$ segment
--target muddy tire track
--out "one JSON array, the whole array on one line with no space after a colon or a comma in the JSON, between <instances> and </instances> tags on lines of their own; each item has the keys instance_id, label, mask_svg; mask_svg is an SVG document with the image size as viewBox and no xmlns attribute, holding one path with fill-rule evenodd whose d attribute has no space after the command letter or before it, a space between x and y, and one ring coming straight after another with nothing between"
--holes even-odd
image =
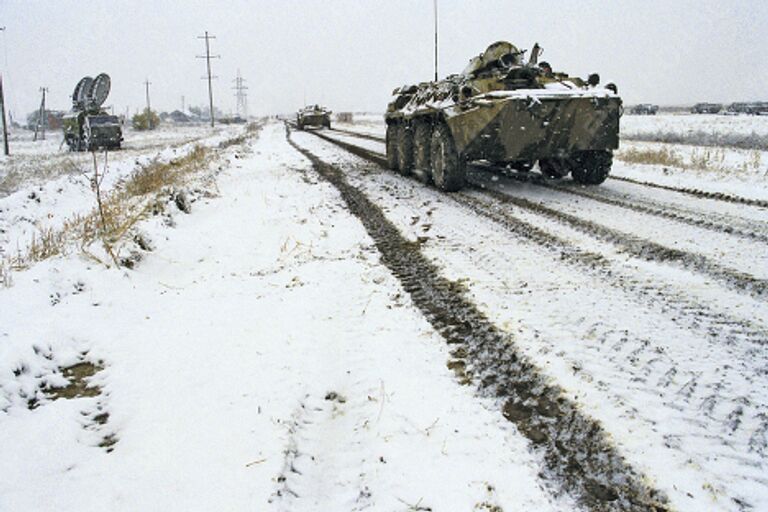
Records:
<instances>
[{"instance_id":1,"label":"muddy tire track","mask_svg":"<svg viewBox=\"0 0 768 512\"><path fill-rule=\"evenodd\" d=\"M711 192L681 187L674 187L651 182L642 181L624 177L616 176L609 176L609 179L631 183L637 185L643 186L676 192L700 198L716 200L727 202L759 207L768 208L768 201L764 200L746 198L729 194L717 192Z\"/></svg>"},{"instance_id":2,"label":"muddy tire track","mask_svg":"<svg viewBox=\"0 0 768 512\"><path fill-rule=\"evenodd\" d=\"M726 222L716 221L703 214L699 214L692 212L684 212L672 205L661 203L643 204L642 200L635 201L611 196L602 190L589 189L582 186L576 187L569 184L557 184L549 183L545 180L532 181L537 185L550 189L588 199L604 204L621 208L669 220L718 233L722 233L768 244L768 233L753 225L747 225L739 228L733 225L735 219L730 219Z\"/></svg>"},{"instance_id":3,"label":"muddy tire track","mask_svg":"<svg viewBox=\"0 0 768 512\"><path fill-rule=\"evenodd\" d=\"M541 475L553 485L570 494L589 510L612 511L668 511L666 497L659 491L648 486L646 478L631 467L609 440L609 436L598 422L584 415L574 402L556 385L548 381L537 368L520 353L510 335L501 331L468 299L462 286L441 276L438 269L421 253L419 244L407 240L376 205L362 192L348 183L340 169L324 162L292 141L288 134L290 144L311 161L316 172L336 188L352 214L360 220L381 254L381 259L409 294L414 304L452 348L454 366L461 367L467 378L472 380L485 395L495 397L502 407L502 413L542 453L545 469Z\"/></svg>"},{"instance_id":4,"label":"muddy tire track","mask_svg":"<svg viewBox=\"0 0 768 512\"><path fill-rule=\"evenodd\" d=\"M340 133L357 137L374 141L379 142L385 142L385 138L378 136L349 130L334 128L330 130Z\"/></svg>"},{"instance_id":5,"label":"muddy tire track","mask_svg":"<svg viewBox=\"0 0 768 512\"><path fill-rule=\"evenodd\" d=\"M709 276L734 289L748 294L757 299L765 299L768 294L768 281L738 270L723 266L702 255L672 248L601 225L529 200L508 195L493 190L481 189L483 194L488 195L501 202L510 204L557 221L599 240L610 243L629 255L651 262L662 263L676 263L687 269Z\"/></svg>"},{"instance_id":6,"label":"muddy tire track","mask_svg":"<svg viewBox=\"0 0 768 512\"><path fill-rule=\"evenodd\" d=\"M652 201L645 201L641 200L633 201L611 196L603 190L581 188L577 189L567 184L541 184L553 189L593 200L605 204L619 207L645 214L651 215L686 224L695 227L761 242L768 243L768 225L759 227L754 223L747 223L739 227L733 225L741 223L742 219L732 218L713 219L704 214L699 214L694 212L682 210L674 205Z\"/></svg>"},{"instance_id":7,"label":"muddy tire track","mask_svg":"<svg viewBox=\"0 0 768 512\"><path fill-rule=\"evenodd\" d=\"M703 218L696 218L670 211L669 205L645 206L624 200L613 199L598 193L589 192L585 190L575 190L562 185L555 185L548 182L543 176L533 175L508 175L511 178L595 200L603 203L669 219L702 228L757 240L768 243L768 235L754 232L748 229L738 229ZM617 176L609 175L607 178L637 185L671 191L704 199L709 199L753 206L768 208L768 201L760 199L751 199L721 192L711 192L681 187L674 187L667 185ZM378 142L384 142L384 137L335 128L337 132ZM483 168L486 166L477 166Z\"/></svg>"},{"instance_id":8,"label":"muddy tire track","mask_svg":"<svg viewBox=\"0 0 768 512\"><path fill-rule=\"evenodd\" d=\"M666 285L640 280L612 264L601 255L581 250L569 241L522 220L489 198L484 200L467 193L445 195L458 204L499 225L521 240L528 241L544 248L558 256L561 260L623 291L634 298L638 305L653 308L666 313L680 327L697 332L714 343L732 345L745 340L758 350L768 344L768 334L762 326L754 325L751 321L715 311L686 294L681 293ZM385 159L379 155L354 145L312 132L321 138L379 166L383 172L388 172ZM486 194L486 190L479 190L479 194Z\"/></svg>"}]
</instances>

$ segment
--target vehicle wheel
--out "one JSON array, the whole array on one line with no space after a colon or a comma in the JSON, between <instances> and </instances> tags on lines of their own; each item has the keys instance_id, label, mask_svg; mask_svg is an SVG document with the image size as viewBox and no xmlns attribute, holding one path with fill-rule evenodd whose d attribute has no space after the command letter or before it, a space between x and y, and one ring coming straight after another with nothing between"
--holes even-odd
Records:
<instances>
[{"instance_id":1,"label":"vehicle wheel","mask_svg":"<svg viewBox=\"0 0 768 512\"><path fill-rule=\"evenodd\" d=\"M586 185L597 185L603 183L608 177L612 164L612 152L606 151L592 150L594 151L583 151L574 158L574 165L571 173L574 180L578 183Z\"/></svg>"},{"instance_id":2,"label":"vehicle wheel","mask_svg":"<svg viewBox=\"0 0 768 512\"><path fill-rule=\"evenodd\" d=\"M509 162L509 166L513 169L517 171L527 172L531 170L534 165L534 161L521 160Z\"/></svg>"},{"instance_id":3,"label":"vehicle wheel","mask_svg":"<svg viewBox=\"0 0 768 512\"><path fill-rule=\"evenodd\" d=\"M304 125L302 123L298 123L297 126L298 130L304 130Z\"/></svg>"},{"instance_id":4,"label":"vehicle wheel","mask_svg":"<svg viewBox=\"0 0 768 512\"><path fill-rule=\"evenodd\" d=\"M416 124L414 132L414 155L413 168L425 172L431 180L430 150L432 131L431 124L424 122L420 122Z\"/></svg>"},{"instance_id":5,"label":"vehicle wheel","mask_svg":"<svg viewBox=\"0 0 768 512\"><path fill-rule=\"evenodd\" d=\"M398 171L405 176L410 175L413 167L414 151L414 134L412 129L408 126L402 125L398 132L397 156L398 166Z\"/></svg>"},{"instance_id":6,"label":"vehicle wheel","mask_svg":"<svg viewBox=\"0 0 768 512\"><path fill-rule=\"evenodd\" d=\"M398 124L388 124L386 132L386 150L387 164L390 169L397 171L398 169L398 143L400 127Z\"/></svg>"},{"instance_id":7,"label":"vehicle wheel","mask_svg":"<svg viewBox=\"0 0 768 512\"><path fill-rule=\"evenodd\" d=\"M466 163L456 149L453 138L446 124L438 124L433 131L430 144L430 157L432 178L436 186L440 189L447 192L459 191L465 184Z\"/></svg>"},{"instance_id":8,"label":"vehicle wheel","mask_svg":"<svg viewBox=\"0 0 768 512\"><path fill-rule=\"evenodd\" d=\"M539 169L544 176L554 179L560 179L568 175L572 168L572 163L567 158L549 158L539 160Z\"/></svg>"}]
</instances>

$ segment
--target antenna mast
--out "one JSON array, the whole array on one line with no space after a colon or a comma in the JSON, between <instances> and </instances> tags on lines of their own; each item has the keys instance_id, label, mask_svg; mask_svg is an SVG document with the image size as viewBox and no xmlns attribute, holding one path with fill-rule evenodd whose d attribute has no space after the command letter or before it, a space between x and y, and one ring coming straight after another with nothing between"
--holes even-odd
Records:
<instances>
[{"instance_id":1,"label":"antenna mast","mask_svg":"<svg viewBox=\"0 0 768 512\"><path fill-rule=\"evenodd\" d=\"M435 71L434 80L438 82L438 11L437 0L434 0L434 56L434 65Z\"/></svg>"}]
</instances>

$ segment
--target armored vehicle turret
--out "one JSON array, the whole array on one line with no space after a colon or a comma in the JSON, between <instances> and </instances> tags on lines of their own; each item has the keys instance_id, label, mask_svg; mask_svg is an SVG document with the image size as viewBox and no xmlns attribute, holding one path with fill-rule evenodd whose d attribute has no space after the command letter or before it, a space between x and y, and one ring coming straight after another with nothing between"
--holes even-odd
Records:
<instances>
[{"instance_id":1,"label":"armored vehicle turret","mask_svg":"<svg viewBox=\"0 0 768 512\"><path fill-rule=\"evenodd\" d=\"M111 115L101 108L109 93L111 85L110 77L103 72L95 78L85 77L79 81L74 90L72 97L72 110L64 116L63 123L64 139L71 151L90 151L99 148L119 149L123 140L121 124L117 116Z\"/></svg>"},{"instance_id":2,"label":"armored vehicle turret","mask_svg":"<svg viewBox=\"0 0 768 512\"><path fill-rule=\"evenodd\" d=\"M523 51L510 43L502 41L491 44L483 53L472 59L464 71L437 82L428 82L396 88L385 115L387 159L389 166L403 174L415 173L430 180L441 190L455 191L464 187L467 162L485 160L499 167L529 170L538 162L540 171L549 178L562 178L569 174L581 184L600 184L608 177L612 163L612 152L619 146L619 120L622 110L622 102L613 83L600 87L600 77L595 73L584 79L553 71L548 63L538 61L542 49L535 44L527 61Z\"/></svg>"},{"instance_id":3,"label":"armored vehicle turret","mask_svg":"<svg viewBox=\"0 0 768 512\"><path fill-rule=\"evenodd\" d=\"M311 105L303 108L297 112L297 118L296 123L299 130L303 130L307 126L325 127L330 129L331 125L330 115L331 117L332 112L324 107L317 105Z\"/></svg>"}]
</instances>

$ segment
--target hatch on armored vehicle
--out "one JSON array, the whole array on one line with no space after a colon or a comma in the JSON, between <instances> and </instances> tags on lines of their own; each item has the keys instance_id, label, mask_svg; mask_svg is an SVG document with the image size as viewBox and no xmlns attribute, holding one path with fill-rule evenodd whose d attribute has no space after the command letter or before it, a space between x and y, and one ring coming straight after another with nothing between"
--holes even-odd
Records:
<instances>
[{"instance_id":1,"label":"hatch on armored vehicle","mask_svg":"<svg viewBox=\"0 0 768 512\"><path fill-rule=\"evenodd\" d=\"M538 61L542 49L536 44L526 62L525 52L510 43L502 41L493 44L472 60L461 74L451 75L439 82L426 82L397 88L385 114L387 159L389 166L403 174L415 173L432 181L443 191L456 191L464 186L467 162L484 160L498 166L530 171L537 161L542 173L551 178L562 178L569 174L581 184L600 184L608 177L612 163L612 151L619 146L619 119L623 108L615 84L600 85L600 77L595 73L584 79L553 71L548 63Z\"/></svg>"},{"instance_id":2,"label":"hatch on armored vehicle","mask_svg":"<svg viewBox=\"0 0 768 512\"><path fill-rule=\"evenodd\" d=\"M102 73L95 78L85 77L78 82L72 94L72 110L63 117L64 140L71 151L88 151L100 148L119 149L123 140L121 124L117 116L111 115L101 108L109 94L111 86L111 81L109 75Z\"/></svg>"},{"instance_id":3,"label":"hatch on armored vehicle","mask_svg":"<svg viewBox=\"0 0 768 512\"><path fill-rule=\"evenodd\" d=\"M310 126L330 128L331 126L331 116L332 112L324 107L317 105L311 105L303 108L297 112L296 125L299 130L303 130L305 127Z\"/></svg>"}]
</instances>

